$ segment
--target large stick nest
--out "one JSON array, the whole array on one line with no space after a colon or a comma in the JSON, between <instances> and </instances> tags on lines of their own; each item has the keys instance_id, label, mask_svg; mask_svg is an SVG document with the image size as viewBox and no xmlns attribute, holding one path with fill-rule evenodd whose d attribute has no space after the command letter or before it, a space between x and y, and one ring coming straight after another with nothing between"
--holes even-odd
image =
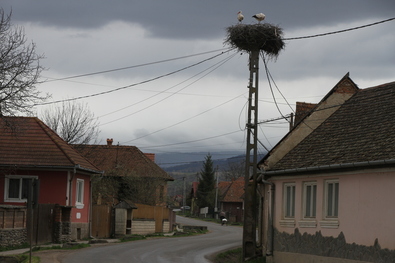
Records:
<instances>
[{"instance_id":1,"label":"large stick nest","mask_svg":"<svg viewBox=\"0 0 395 263\"><path fill-rule=\"evenodd\" d=\"M257 24L238 24L227 28L227 38L225 39L225 43L230 45L231 47L236 48L240 51L245 51L249 52L254 51L263 51L270 57L277 57L280 51L284 48L285 44L282 37L283 32L281 28L268 23Z\"/></svg>"}]
</instances>

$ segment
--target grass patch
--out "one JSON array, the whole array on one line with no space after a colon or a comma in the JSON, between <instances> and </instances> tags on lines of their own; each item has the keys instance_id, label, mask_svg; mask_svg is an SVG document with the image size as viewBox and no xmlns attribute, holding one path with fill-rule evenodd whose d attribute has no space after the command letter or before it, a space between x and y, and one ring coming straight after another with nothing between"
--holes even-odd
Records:
<instances>
[{"instance_id":1,"label":"grass patch","mask_svg":"<svg viewBox=\"0 0 395 263\"><path fill-rule=\"evenodd\" d=\"M214 258L214 263L238 263L243 262L242 259L242 248L235 248L237 249L232 249L219 254ZM265 257L260 257L253 259L247 261L245 262L254 263L264 263L266 262Z\"/></svg>"},{"instance_id":2,"label":"grass patch","mask_svg":"<svg viewBox=\"0 0 395 263\"><path fill-rule=\"evenodd\" d=\"M18 256L20 261L18 262L24 263L28 263L30 262L29 257L28 255L21 255L19 256ZM32 256L32 258L31 262L34 263L40 263L40 258L36 256Z\"/></svg>"},{"instance_id":3,"label":"grass patch","mask_svg":"<svg viewBox=\"0 0 395 263\"><path fill-rule=\"evenodd\" d=\"M17 246L12 246L0 247L0 252L12 250L27 248L28 248L31 246L27 243L22 244Z\"/></svg>"},{"instance_id":4,"label":"grass patch","mask_svg":"<svg viewBox=\"0 0 395 263\"><path fill-rule=\"evenodd\" d=\"M90 247L90 244L80 243L76 244L74 246L74 244L70 246L63 246L62 249L72 250L76 249L80 249Z\"/></svg>"},{"instance_id":5,"label":"grass patch","mask_svg":"<svg viewBox=\"0 0 395 263\"><path fill-rule=\"evenodd\" d=\"M0 256L0 262L5 263L29 263L29 255L23 254L19 255L9 256ZM32 256L32 258L31 262L34 263L40 263L40 258L36 256Z\"/></svg>"},{"instance_id":6,"label":"grass patch","mask_svg":"<svg viewBox=\"0 0 395 263\"><path fill-rule=\"evenodd\" d=\"M86 248L91 246L89 244L81 243L74 243L76 244L71 243L69 244L64 244L63 246L59 245L47 246L41 247L43 246L35 246L32 250L32 252L35 252L47 250L70 250Z\"/></svg>"},{"instance_id":7,"label":"grass patch","mask_svg":"<svg viewBox=\"0 0 395 263\"><path fill-rule=\"evenodd\" d=\"M140 235L132 235L130 236L126 236L121 238L120 241L121 242L128 242L133 241L142 240L146 239L146 236Z\"/></svg>"}]
</instances>

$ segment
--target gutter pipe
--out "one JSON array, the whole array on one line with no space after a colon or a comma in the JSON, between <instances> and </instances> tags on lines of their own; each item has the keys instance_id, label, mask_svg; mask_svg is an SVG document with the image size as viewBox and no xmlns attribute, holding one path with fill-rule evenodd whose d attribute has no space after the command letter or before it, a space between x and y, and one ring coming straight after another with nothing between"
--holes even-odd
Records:
<instances>
[{"instance_id":1,"label":"gutter pipe","mask_svg":"<svg viewBox=\"0 0 395 263\"><path fill-rule=\"evenodd\" d=\"M334 164L318 166L306 167L287 169L280 170L266 171L261 172L261 174L270 176L277 175L294 173L309 172L325 170L329 170L345 168L351 168L368 167L384 165L388 165L395 164L395 159L389 159L385 160L372 161L356 162L350 163Z\"/></svg>"},{"instance_id":2,"label":"gutter pipe","mask_svg":"<svg viewBox=\"0 0 395 263\"><path fill-rule=\"evenodd\" d=\"M258 182L260 181L264 184L270 185L271 198L270 203L270 209L268 217L268 232L267 234L268 238L268 242L266 248L266 256L272 256L273 254L274 234L274 219L275 191L275 184L266 180L264 180L261 176L258 178Z\"/></svg>"}]
</instances>

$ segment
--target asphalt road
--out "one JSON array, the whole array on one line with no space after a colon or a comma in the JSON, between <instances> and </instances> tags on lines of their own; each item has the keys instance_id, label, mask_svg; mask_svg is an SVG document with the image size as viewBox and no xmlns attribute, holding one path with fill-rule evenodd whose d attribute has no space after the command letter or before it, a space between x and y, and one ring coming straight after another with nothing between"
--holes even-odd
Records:
<instances>
[{"instance_id":1,"label":"asphalt road","mask_svg":"<svg viewBox=\"0 0 395 263\"><path fill-rule=\"evenodd\" d=\"M72 254L62 260L63 263L109 263L123 262L138 263L204 263L211 262L206 258L213 253L242 245L242 227L232 226L222 226L218 224L180 217L177 216L177 222L186 225L202 225L207 226L210 233L202 235L183 237L162 238L129 242L91 248L82 250Z\"/></svg>"}]
</instances>

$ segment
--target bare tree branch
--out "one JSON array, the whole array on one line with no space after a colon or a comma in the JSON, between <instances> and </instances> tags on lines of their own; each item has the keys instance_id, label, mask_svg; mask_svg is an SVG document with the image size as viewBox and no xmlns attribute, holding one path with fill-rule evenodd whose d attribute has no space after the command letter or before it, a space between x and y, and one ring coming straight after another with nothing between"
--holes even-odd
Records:
<instances>
[{"instance_id":1,"label":"bare tree branch","mask_svg":"<svg viewBox=\"0 0 395 263\"><path fill-rule=\"evenodd\" d=\"M49 97L48 95L43 96L36 88L41 73L43 68L40 64L40 60L44 56L36 54L36 46L34 42L27 44L27 40L23 28L17 27L11 25L11 13L6 15L0 7L0 116L5 115L14 115L19 112L30 113L33 106Z\"/></svg>"},{"instance_id":2,"label":"bare tree branch","mask_svg":"<svg viewBox=\"0 0 395 263\"><path fill-rule=\"evenodd\" d=\"M52 106L43 111L41 119L64 140L70 144L81 144L96 143L99 133L99 123L97 119L90 110L87 104L80 103L75 101L65 101L59 106Z\"/></svg>"}]
</instances>

